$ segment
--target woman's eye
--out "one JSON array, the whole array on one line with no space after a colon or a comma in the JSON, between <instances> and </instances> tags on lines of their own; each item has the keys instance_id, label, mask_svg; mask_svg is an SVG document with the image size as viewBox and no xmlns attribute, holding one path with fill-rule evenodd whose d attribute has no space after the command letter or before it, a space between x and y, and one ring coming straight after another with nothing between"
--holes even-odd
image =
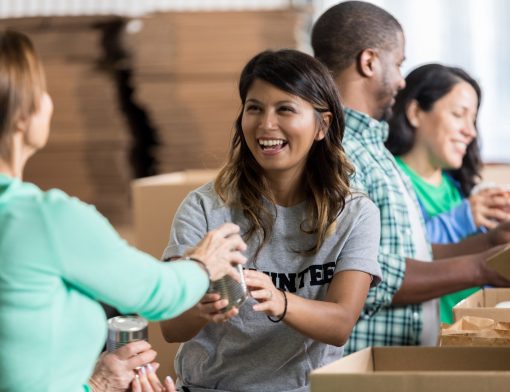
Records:
<instances>
[{"instance_id":1,"label":"woman's eye","mask_svg":"<svg viewBox=\"0 0 510 392\"><path fill-rule=\"evenodd\" d=\"M282 106L281 108L280 106L280 111L287 112L295 112L294 108L293 108L289 106Z\"/></svg>"},{"instance_id":2,"label":"woman's eye","mask_svg":"<svg viewBox=\"0 0 510 392\"><path fill-rule=\"evenodd\" d=\"M255 112L255 111L259 111L260 109L261 108L255 105L249 105L246 107L246 111Z\"/></svg>"}]
</instances>

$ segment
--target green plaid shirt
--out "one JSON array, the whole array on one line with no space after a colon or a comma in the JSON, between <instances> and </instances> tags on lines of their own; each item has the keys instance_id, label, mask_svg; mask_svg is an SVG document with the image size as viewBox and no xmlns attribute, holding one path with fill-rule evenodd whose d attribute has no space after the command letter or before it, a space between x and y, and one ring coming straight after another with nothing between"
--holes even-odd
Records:
<instances>
[{"instance_id":1,"label":"green plaid shirt","mask_svg":"<svg viewBox=\"0 0 510 392\"><path fill-rule=\"evenodd\" d=\"M357 351L369 346L408 345L419 345L422 327L422 305L412 305L396 307L391 305L392 299L402 284L406 267L405 257L415 258L415 250L406 203L401 193L401 184L397 176L401 177L410 195L416 199L414 192L405 175L401 175L392 154L385 148L384 143L388 136L388 125L384 122L379 122L364 114L345 108L346 126L343 145L347 155L356 168L356 173L351 182L351 186L367 194L380 210L381 224L381 236L378 260L382 270L383 278L381 283L370 290L362 313L345 348L345 354Z\"/></svg>"}]
</instances>

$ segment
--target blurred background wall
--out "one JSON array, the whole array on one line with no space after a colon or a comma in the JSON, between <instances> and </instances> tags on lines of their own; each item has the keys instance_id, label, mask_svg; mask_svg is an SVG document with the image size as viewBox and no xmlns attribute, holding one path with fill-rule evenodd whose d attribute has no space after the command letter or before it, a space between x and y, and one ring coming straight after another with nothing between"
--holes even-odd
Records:
<instances>
[{"instance_id":1,"label":"blurred background wall","mask_svg":"<svg viewBox=\"0 0 510 392\"><path fill-rule=\"evenodd\" d=\"M117 226L130 225L130 181L134 178L185 169L218 168L225 159L232 128L240 106L237 94L237 81L242 67L255 54L266 49L297 48L305 17L312 14L306 5L297 5L289 1L229 1L219 2L181 1L40 1L0 1L0 25L26 32L32 39L44 63L48 81L48 88L55 105L51 136L47 147L28 162L25 179L34 182L44 189L57 187L87 202L92 203Z\"/></svg>"},{"instance_id":2,"label":"blurred background wall","mask_svg":"<svg viewBox=\"0 0 510 392\"><path fill-rule=\"evenodd\" d=\"M326 9L335 4L334 0L0 0L0 26L18 29L30 35L45 64L49 89L56 105L49 146L29 161L26 178L44 188L58 187L95 205L117 226L130 224L130 181L135 178L185 169L215 169L224 161L234 121L239 109L236 86L239 74L246 61L261 50L288 47L310 52L309 33L314 20ZM435 61L463 67L478 79L484 91L480 120L482 155L486 162L510 162L507 146L510 142L509 121L505 114L510 101L510 73L509 30L510 1L499 0L371 0L396 15L406 32L406 61L402 69L405 75L419 64Z\"/></svg>"}]
</instances>

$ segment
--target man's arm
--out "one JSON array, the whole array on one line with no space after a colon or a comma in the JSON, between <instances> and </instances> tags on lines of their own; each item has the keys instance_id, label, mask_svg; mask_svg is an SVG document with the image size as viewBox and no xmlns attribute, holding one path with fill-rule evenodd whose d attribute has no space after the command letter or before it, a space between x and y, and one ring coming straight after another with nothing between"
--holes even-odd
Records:
<instances>
[{"instance_id":1,"label":"man's arm","mask_svg":"<svg viewBox=\"0 0 510 392\"><path fill-rule=\"evenodd\" d=\"M441 260L437 260L430 262L426 262L410 259L406 259L406 270L403 282L396 294L394 295L392 305L404 305L420 303L454 292L471 287L481 286L487 284L495 286L510 286L510 282L503 278L487 265L487 258L501 249L501 247L497 247L485 252Z\"/></svg>"},{"instance_id":2,"label":"man's arm","mask_svg":"<svg viewBox=\"0 0 510 392\"><path fill-rule=\"evenodd\" d=\"M486 233L471 236L456 244L446 244L442 245L436 244L433 245L433 255L435 260L440 259L444 259L481 252L485 251L495 246L506 244L510 243L510 220L499 224L496 228L492 229Z\"/></svg>"}]
</instances>

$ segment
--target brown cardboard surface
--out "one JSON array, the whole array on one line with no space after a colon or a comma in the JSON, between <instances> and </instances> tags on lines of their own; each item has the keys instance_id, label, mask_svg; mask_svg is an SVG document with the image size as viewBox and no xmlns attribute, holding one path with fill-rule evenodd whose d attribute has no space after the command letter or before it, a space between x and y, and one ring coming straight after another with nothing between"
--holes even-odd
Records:
<instances>
[{"instance_id":1,"label":"brown cardboard surface","mask_svg":"<svg viewBox=\"0 0 510 392\"><path fill-rule=\"evenodd\" d=\"M217 175L217 170L190 170L149 177L133 181L131 185L132 190L134 230L135 243L137 247L159 259L168 242L170 228L176 210L182 201L189 192L213 179ZM166 342L160 330L159 323L149 323L149 341L158 354L157 360L161 366L158 372L159 376L163 377L169 374L175 378L173 360L180 344Z\"/></svg>"},{"instance_id":2,"label":"brown cardboard surface","mask_svg":"<svg viewBox=\"0 0 510 392\"><path fill-rule=\"evenodd\" d=\"M510 351L506 348L424 347L378 347L365 349L312 372L310 378L312 392L352 391L361 392L431 392L446 391L451 392L508 391L510 383Z\"/></svg>"},{"instance_id":3,"label":"brown cardboard surface","mask_svg":"<svg viewBox=\"0 0 510 392\"><path fill-rule=\"evenodd\" d=\"M469 347L480 346L489 346L493 347L500 346L505 346L510 347L510 323L506 322L497 322L489 318L470 316L465 316L451 325L446 324L442 324L439 346L465 346Z\"/></svg>"},{"instance_id":4,"label":"brown cardboard surface","mask_svg":"<svg viewBox=\"0 0 510 392\"><path fill-rule=\"evenodd\" d=\"M497 321L510 322L510 308L496 308L494 307L497 303L505 301L510 301L510 288L485 288L474 293L457 304L453 309L455 321L459 320L464 316L472 316L489 318Z\"/></svg>"},{"instance_id":5,"label":"brown cardboard surface","mask_svg":"<svg viewBox=\"0 0 510 392\"><path fill-rule=\"evenodd\" d=\"M490 266L500 274L508 280L510 280L510 245L508 245L500 252L493 256L488 259L488 265Z\"/></svg>"},{"instance_id":6,"label":"brown cardboard surface","mask_svg":"<svg viewBox=\"0 0 510 392\"><path fill-rule=\"evenodd\" d=\"M184 198L189 192L213 179L217 175L217 170L189 170L139 179L132 182L133 210L134 225L136 246L140 249L159 259L168 242L170 228L175 212Z\"/></svg>"}]
</instances>

